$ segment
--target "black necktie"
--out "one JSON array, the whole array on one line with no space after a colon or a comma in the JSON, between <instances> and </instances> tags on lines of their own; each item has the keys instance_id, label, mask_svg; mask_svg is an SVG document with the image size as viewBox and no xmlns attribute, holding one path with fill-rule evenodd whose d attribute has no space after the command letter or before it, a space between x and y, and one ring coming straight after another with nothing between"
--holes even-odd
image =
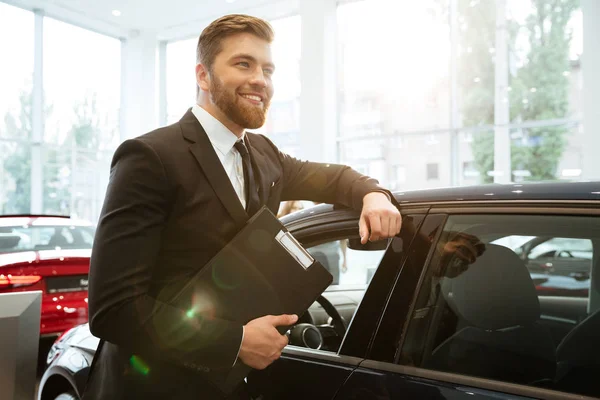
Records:
<instances>
[{"instance_id":1,"label":"black necktie","mask_svg":"<svg viewBox=\"0 0 600 400\"><path fill-rule=\"evenodd\" d=\"M233 145L242 157L246 198L246 210L249 216L253 216L258 210L260 206L260 202L259 197L249 153L243 141L244 140L239 140Z\"/></svg>"}]
</instances>

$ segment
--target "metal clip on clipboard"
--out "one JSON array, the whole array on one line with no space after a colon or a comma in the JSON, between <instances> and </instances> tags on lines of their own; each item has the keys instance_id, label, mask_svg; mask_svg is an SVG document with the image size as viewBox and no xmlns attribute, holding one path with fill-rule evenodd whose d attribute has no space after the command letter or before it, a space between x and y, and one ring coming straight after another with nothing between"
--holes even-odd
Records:
<instances>
[{"instance_id":1,"label":"metal clip on clipboard","mask_svg":"<svg viewBox=\"0 0 600 400\"><path fill-rule=\"evenodd\" d=\"M284 232L282 229L276 236L275 238L280 245L291 255L296 259L301 266L305 269L309 267L314 263L314 259L300 244L289 232Z\"/></svg>"}]
</instances>

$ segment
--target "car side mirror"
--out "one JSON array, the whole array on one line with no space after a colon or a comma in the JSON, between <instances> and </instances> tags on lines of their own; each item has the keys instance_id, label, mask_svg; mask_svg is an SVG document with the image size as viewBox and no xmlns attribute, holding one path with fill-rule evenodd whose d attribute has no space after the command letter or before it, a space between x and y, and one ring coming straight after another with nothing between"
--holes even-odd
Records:
<instances>
[{"instance_id":1,"label":"car side mirror","mask_svg":"<svg viewBox=\"0 0 600 400\"><path fill-rule=\"evenodd\" d=\"M373 242L369 241L363 245L360 238L352 238L347 240L348 244L348 248L353 250L364 251L373 251L386 250L390 239L384 240L379 240Z\"/></svg>"}]
</instances>

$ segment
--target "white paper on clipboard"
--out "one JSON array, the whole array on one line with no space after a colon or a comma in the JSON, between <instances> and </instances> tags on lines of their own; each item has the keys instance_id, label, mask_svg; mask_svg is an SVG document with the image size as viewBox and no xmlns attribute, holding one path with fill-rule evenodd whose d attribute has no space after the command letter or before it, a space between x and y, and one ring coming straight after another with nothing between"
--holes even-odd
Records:
<instances>
[{"instance_id":1,"label":"white paper on clipboard","mask_svg":"<svg viewBox=\"0 0 600 400\"><path fill-rule=\"evenodd\" d=\"M293 256L304 269L306 269L312 265L314 261L314 259L298 242L289 232L285 232L282 230L276 235L276 239L289 254Z\"/></svg>"}]
</instances>

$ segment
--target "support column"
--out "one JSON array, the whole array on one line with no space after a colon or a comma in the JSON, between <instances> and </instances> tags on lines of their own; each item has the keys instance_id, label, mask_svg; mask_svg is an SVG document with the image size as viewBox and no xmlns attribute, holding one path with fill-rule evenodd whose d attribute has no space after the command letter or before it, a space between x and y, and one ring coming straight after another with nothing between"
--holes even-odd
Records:
<instances>
[{"instance_id":1,"label":"support column","mask_svg":"<svg viewBox=\"0 0 600 400\"><path fill-rule=\"evenodd\" d=\"M496 0L496 40L495 77L495 118L494 122L495 126L494 143L494 183L508 183L512 180L511 165L511 150L510 135L508 125L510 121L509 112L509 106L507 101L508 75L508 36L506 20L506 0Z\"/></svg>"},{"instance_id":2,"label":"support column","mask_svg":"<svg viewBox=\"0 0 600 400\"><path fill-rule=\"evenodd\" d=\"M30 203L30 208L29 212L33 214L43 214L43 174L42 159L43 157L42 148L44 133L44 115L43 111L44 107L43 96L43 22L44 18L43 11L39 10L34 10L34 65L31 120L32 126L32 137L30 138L31 150Z\"/></svg>"},{"instance_id":3,"label":"support column","mask_svg":"<svg viewBox=\"0 0 600 400\"><path fill-rule=\"evenodd\" d=\"M583 129L584 133L583 158L583 178L587 180L600 180L600 158L597 153L600 148L600 114L597 109L600 102L600 42L597 38L600 38L600 0L581 0L581 6L583 17L583 48L582 63L583 85Z\"/></svg>"},{"instance_id":4,"label":"support column","mask_svg":"<svg viewBox=\"0 0 600 400\"><path fill-rule=\"evenodd\" d=\"M459 37L458 14L458 9L457 0L450 0L449 7L450 50L450 63L449 67L450 85L450 94L449 98L450 104L450 173L450 186L458 186L460 182L459 133L460 116L458 101L458 73L457 58Z\"/></svg>"},{"instance_id":5,"label":"support column","mask_svg":"<svg viewBox=\"0 0 600 400\"><path fill-rule=\"evenodd\" d=\"M301 20L301 50L300 73L301 88L300 103L300 148L299 157L313 161L337 163L337 151L336 138L338 134L337 113L337 82L336 59L337 50L336 41L337 31L336 16L337 0L302 0L299 5Z\"/></svg>"},{"instance_id":6,"label":"support column","mask_svg":"<svg viewBox=\"0 0 600 400\"><path fill-rule=\"evenodd\" d=\"M155 77L157 40L155 33L132 31L127 38L122 40L121 95L120 138L124 140L141 135L158 127L158 115L156 102Z\"/></svg>"}]
</instances>

